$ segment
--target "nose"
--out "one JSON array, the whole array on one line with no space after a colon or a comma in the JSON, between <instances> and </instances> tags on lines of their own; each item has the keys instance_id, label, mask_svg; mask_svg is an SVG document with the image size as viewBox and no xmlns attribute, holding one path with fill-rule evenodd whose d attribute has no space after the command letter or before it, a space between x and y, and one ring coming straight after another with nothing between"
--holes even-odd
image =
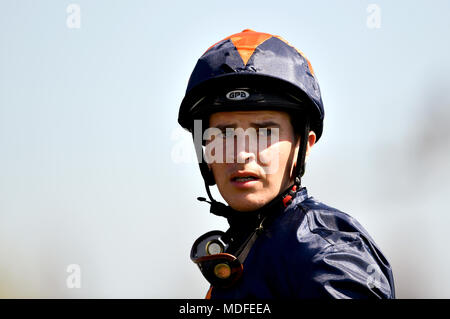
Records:
<instances>
[{"instance_id":1,"label":"nose","mask_svg":"<svg viewBox=\"0 0 450 319\"><path fill-rule=\"evenodd\" d=\"M248 163L252 161L256 160L257 148L257 142L253 140L252 141L252 136L244 135L236 138L234 142L235 146L236 153L235 158L235 162L240 163Z\"/></svg>"},{"instance_id":2,"label":"nose","mask_svg":"<svg viewBox=\"0 0 450 319\"><path fill-rule=\"evenodd\" d=\"M250 152L246 152L245 150L243 151L237 152L236 161L238 163L248 163L252 161L256 158L254 153Z\"/></svg>"}]
</instances>

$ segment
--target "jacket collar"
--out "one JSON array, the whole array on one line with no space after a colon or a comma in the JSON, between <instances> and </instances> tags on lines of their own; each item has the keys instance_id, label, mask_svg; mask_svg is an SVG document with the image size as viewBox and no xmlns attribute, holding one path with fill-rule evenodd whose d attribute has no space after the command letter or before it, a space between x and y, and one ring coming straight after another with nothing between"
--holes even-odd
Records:
<instances>
[{"instance_id":1,"label":"jacket collar","mask_svg":"<svg viewBox=\"0 0 450 319\"><path fill-rule=\"evenodd\" d=\"M306 187L302 187L299 191L297 191L295 196L291 203L288 207L288 208L294 205L294 206L304 201L308 198L308 194L307 189Z\"/></svg>"}]
</instances>

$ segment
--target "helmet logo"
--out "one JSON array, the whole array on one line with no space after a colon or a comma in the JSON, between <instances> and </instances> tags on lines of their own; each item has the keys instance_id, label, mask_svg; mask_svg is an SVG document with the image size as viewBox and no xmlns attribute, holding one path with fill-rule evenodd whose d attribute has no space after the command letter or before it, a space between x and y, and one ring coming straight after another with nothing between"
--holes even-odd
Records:
<instances>
[{"instance_id":1,"label":"helmet logo","mask_svg":"<svg viewBox=\"0 0 450 319\"><path fill-rule=\"evenodd\" d=\"M250 95L247 91L241 90L234 90L227 93L226 96L227 99L235 101L239 100L243 100L247 99Z\"/></svg>"}]
</instances>

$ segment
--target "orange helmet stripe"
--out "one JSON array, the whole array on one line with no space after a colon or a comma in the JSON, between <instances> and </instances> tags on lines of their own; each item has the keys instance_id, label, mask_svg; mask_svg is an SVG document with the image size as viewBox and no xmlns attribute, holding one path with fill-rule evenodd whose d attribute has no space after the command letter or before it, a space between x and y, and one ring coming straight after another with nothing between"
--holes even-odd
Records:
<instances>
[{"instance_id":1,"label":"orange helmet stripe","mask_svg":"<svg viewBox=\"0 0 450 319\"><path fill-rule=\"evenodd\" d=\"M272 37L273 35L265 33L257 32L250 29L246 29L241 32L234 34L216 43L207 49L207 51L219 43L226 40L230 40L236 48L243 61L245 66L256 48L265 41Z\"/></svg>"},{"instance_id":2,"label":"orange helmet stripe","mask_svg":"<svg viewBox=\"0 0 450 319\"><path fill-rule=\"evenodd\" d=\"M245 65L246 65L248 61L257 47L265 41L272 37L271 34L256 32L252 30L247 29L239 33L234 35L230 37L230 39L237 49Z\"/></svg>"}]
</instances>

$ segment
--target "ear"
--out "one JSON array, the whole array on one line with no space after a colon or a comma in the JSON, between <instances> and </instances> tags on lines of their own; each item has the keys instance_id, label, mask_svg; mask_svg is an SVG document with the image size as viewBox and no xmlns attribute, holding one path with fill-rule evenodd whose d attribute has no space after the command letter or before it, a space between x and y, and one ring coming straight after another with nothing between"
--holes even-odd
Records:
<instances>
[{"instance_id":1,"label":"ear","mask_svg":"<svg viewBox=\"0 0 450 319\"><path fill-rule=\"evenodd\" d=\"M306 151L305 159L309 156L312 148L316 141L316 135L314 131L310 131L308 136L308 140L307 144Z\"/></svg>"}]
</instances>

